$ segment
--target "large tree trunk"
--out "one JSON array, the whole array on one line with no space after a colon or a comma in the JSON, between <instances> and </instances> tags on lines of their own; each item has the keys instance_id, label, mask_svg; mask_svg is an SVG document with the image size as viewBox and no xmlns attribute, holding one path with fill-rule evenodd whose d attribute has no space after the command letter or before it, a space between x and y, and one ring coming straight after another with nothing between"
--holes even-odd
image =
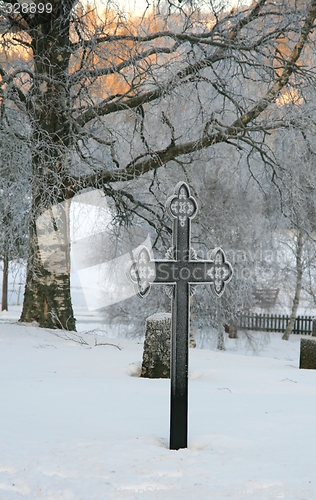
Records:
<instances>
[{"instance_id":1,"label":"large tree trunk","mask_svg":"<svg viewBox=\"0 0 316 500\"><path fill-rule=\"evenodd\" d=\"M70 163L69 156L72 140L69 116L69 98L67 81L69 72L70 49L69 16L59 16L35 24L29 33L32 39L31 45L34 59L34 84L32 88L33 100L36 104L30 107L30 121L32 126L33 164L32 220L30 230L30 252L28 262L27 277L21 321L26 322L36 321L41 327L60 328L75 331L75 320L72 307L70 289L70 252L69 229L69 199L71 195L68 185Z\"/></svg>"},{"instance_id":2,"label":"large tree trunk","mask_svg":"<svg viewBox=\"0 0 316 500\"><path fill-rule=\"evenodd\" d=\"M8 310L8 275L9 261L8 254L5 249L3 259L3 269L2 290L2 303L1 310Z\"/></svg>"},{"instance_id":3,"label":"large tree trunk","mask_svg":"<svg viewBox=\"0 0 316 500\"><path fill-rule=\"evenodd\" d=\"M48 217L52 211L48 211L30 226L30 253L28 261L27 277L22 312L20 322L31 322L35 321L42 327L75 330L75 320L72 307L70 285L70 249L68 215L68 204L63 203ZM56 212L65 216L58 218L57 223L54 216ZM49 221L54 227L50 232Z\"/></svg>"},{"instance_id":4,"label":"large tree trunk","mask_svg":"<svg viewBox=\"0 0 316 500\"><path fill-rule=\"evenodd\" d=\"M27 275L27 282L24 296L23 309L20 320L22 322L31 322L36 321L41 327L65 329L75 331L75 320L72 307L70 291L70 282L69 275L65 274L53 274L44 270L40 276L36 275L32 270L28 270Z\"/></svg>"},{"instance_id":5,"label":"large tree trunk","mask_svg":"<svg viewBox=\"0 0 316 500\"><path fill-rule=\"evenodd\" d=\"M293 301L291 314L289 322L282 338L284 340L289 340L290 335L294 327L296 319L297 312L299 305L300 297L302 286L303 262L302 263L303 243L303 235L301 230L299 230L297 239L296 260L296 284L295 293Z\"/></svg>"}]
</instances>

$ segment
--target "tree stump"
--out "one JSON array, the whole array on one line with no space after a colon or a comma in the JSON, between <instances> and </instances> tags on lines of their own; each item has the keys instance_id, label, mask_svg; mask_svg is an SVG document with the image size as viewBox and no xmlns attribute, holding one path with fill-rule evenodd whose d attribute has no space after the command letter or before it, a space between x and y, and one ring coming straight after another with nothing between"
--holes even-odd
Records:
<instances>
[{"instance_id":1,"label":"tree stump","mask_svg":"<svg viewBox=\"0 0 316 500\"><path fill-rule=\"evenodd\" d=\"M170 378L170 350L171 328L171 313L156 313L146 319L146 329L144 347L142 366L141 377L150 378Z\"/></svg>"},{"instance_id":2,"label":"tree stump","mask_svg":"<svg viewBox=\"0 0 316 500\"><path fill-rule=\"evenodd\" d=\"M237 326L235 323L231 322L229 325L225 324L225 332L228 333L228 337L231 339L236 339L238 338L237 331Z\"/></svg>"},{"instance_id":3,"label":"tree stump","mask_svg":"<svg viewBox=\"0 0 316 500\"><path fill-rule=\"evenodd\" d=\"M316 318L313 318L312 329L312 336L315 337L316 337Z\"/></svg>"},{"instance_id":4,"label":"tree stump","mask_svg":"<svg viewBox=\"0 0 316 500\"><path fill-rule=\"evenodd\" d=\"M316 369L316 339L301 339L300 344L300 364L299 368L302 369Z\"/></svg>"}]
</instances>

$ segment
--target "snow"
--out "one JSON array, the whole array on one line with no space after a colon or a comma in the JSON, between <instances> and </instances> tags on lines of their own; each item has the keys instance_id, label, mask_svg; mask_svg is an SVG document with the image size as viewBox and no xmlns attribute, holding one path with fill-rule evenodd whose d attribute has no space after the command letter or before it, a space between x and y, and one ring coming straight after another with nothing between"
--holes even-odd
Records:
<instances>
[{"instance_id":1,"label":"snow","mask_svg":"<svg viewBox=\"0 0 316 500\"><path fill-rule=\"evenodd\" d=\"M256 351L251 350L244 339L227 339L225 351L190 349L189 412L189 448L176 451L168 450L169 428L169 380L139 379L143 344L122 338L104 337L99 329L89 333L71 334L68 339L64 332L42 329L9 321L8 314L2 314L0 325L0 500L110 500L139 499L149 500L216 499L313 499L316 494L315 424L316 420L316 370L298 370L300 337L292 335L288 342L282 341L280 334L256 334Z\"/></svg>"},{"instance_id":2,"label":"snow","mask_svg":"<svg viewBox=\"0 0 316 500\"><path fill-rule=\"evenodd\" d=\"M155 313L148 317L147 320L163 320L170 319L171 317L171 313L161 312L157 312L159 313Z\"/></svg>"}]
</instances>

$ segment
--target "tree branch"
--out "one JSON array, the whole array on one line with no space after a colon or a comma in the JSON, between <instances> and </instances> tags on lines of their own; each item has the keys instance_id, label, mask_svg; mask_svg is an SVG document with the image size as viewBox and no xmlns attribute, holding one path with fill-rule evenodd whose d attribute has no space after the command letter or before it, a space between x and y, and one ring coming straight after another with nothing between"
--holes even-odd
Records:
<instances>
[{"instance_id":1,"label":"tree branch","mask_svg":"<svg viewBox=\"0 0 316 500\"><path fill-rule=\"evenodd\" d=\"M170 38L179 41L188 41L192 43L208 43L221 48L227 48L227 44L221 43L214 40L206 40L214 35L215 32L218 32L219 22L217 22L211 30L205 33L193 34L195 33L178 33L168 30L160 31L143 36L129 34L129 35L107 35L95 38L91 40L81 40L72 44L72 49L75 50L81 49L87 47L93 48L97 44L122 41L132 41L139 44L164 38ZM238 32L245 26L253 21L260 13L267 1L268 0L259 0L249 14L237 22L229 31L229 36L230 40L236 39ZM222 22L225 22L233 16L226 16Z\"/></svg>"},{"instance_id":2,"label":"tree branch","mask_svg":"<svg viewBox=\"0 0 316 500\"><path fill-rule=\"evenodd\" d=\"M3 68L4 67L0 67L0 75L2 78L2 83L8 85L13 93L16 93L18 97L20 102L14 99L15 103L18 107L20 103L26 104L28 107L29 103L24 93L13 83L14 81L14 75L11 75L6 72ZM18 73L20 72L19 70Z\"/></svg>"},{"instance_id":3,"label":"tree branch","mask_svg":"<svg viewBox=\"0 0 316 500\"><path fill-rule=\"evenodd\" d=\"M209 127L215 124L211 122L205 127L204 132L199 140L192 141L181 144L175 144L172 141L169 146L163 150L157 151L153 153L148 153L131 162L124 168L94 174L81 179L85 187L91 187L97 182L109 183L114 182L131 180L142 175L150 170L154 170L182 155L193 153L218 143L225 142L230 138L237 138L244 135L247 130L247 125L254 121L262 112L266 110L270 103L275 100L280 90L286 86L294 70L296 64L303 50L313 26L316 15L316 0L313 0L311 7L303 25L300 36L291 53L280 76L268 91L264 97L260 99L257 103L250 111L246 112L229 126L223 127L215 126L209 134ZM150 91L147 95L143 95L130 99L130 104L135 106L147 102L146 98L151 99L155 93Z\"/></svg>"},{"instance_id":4,"label":"tree branch","mask_svg":"<svg viewBox=\"0 0 316 500\"><path fill-rule=\"evenodd\" d=\"M83 75L85 79L92 78L96 78L107 75L119 73L123 69L127 68L135 64L135 63L153 55L164 54L170 54L178 48L178 44L174 44L173 48L152 48L137 55L133 56L119 64L110 66L103 68L87 71L87 69L80 70L72 74L71 73L70 81L74 81Z\"/></svg>"},{"instance_id":5,"label":"tree branch","mask_svg":"<svg viewBox=\"0 0 316 500\"><path fill-rule=\"evenodd\" d=\"M203 59L188 65L176 73L176 75L159 86L149 91L138 94L131 97L128 96L129 92L113 102L113 98L109 104L109 97L96 105L92 106L84 111L78 116L77 121L80 126L83 126L90 121L98 117L103 116L126 109L132 109L144 104L152 102L180 84L189 76L195 74L204 68L209 67L221 60L228 57L227 50L232 50L232 43L236 38L240 30L255 19L265 4L267 0L260 0L245 18L238 21L229 31L226 43L221 43L214 40L212 44L218 47L214 54L208 56ZM176 34L169 32L162 32L154 33L145 37L135 37L131 35L126 35L126 40L141 41L153 40L163 36L168 36L174 39L189 41L190 36L196 44L199 39L203 39L210 34L199 34L198 36L183 34ZM94 76L100 76L108 71L114 73L118 71L114 68L105 69L98 75L98 70L91 72ZM106 36L103 41L116 40L117 37ZM120 64L123 68L127 62L124 62ZM266 41L266 37L262 37L262 42ZM133 61L129 58L128 65ZM131 89L132 93L136 89ZM153 51L158 49L149 49ZM251 50L246 46L243 47Z\"/></svg>"}]
</instances>

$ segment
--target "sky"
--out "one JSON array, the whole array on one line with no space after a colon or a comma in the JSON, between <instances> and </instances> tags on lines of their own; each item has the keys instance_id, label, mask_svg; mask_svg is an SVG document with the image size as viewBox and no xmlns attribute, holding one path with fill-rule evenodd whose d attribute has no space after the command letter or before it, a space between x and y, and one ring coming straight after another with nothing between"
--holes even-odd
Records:
<instances>
[{"instance_id":1,"label":"sky","mask_svg":"<svg viewBox=\"0 0 316 500\"><path fill-rule=\"evenodd\" d=\"M119 0L119 4L125 9L125 7L129 10L133 12L137 15L141 15L147 7L153 3L152 0ZM239 3L244 5L247 4L251 3L252 0L245 0L241 1L231 0L227 0L227 5L231 7L235 6ZM215 1L214 3L220 3Z\"/></svg>"}]
</instances>

